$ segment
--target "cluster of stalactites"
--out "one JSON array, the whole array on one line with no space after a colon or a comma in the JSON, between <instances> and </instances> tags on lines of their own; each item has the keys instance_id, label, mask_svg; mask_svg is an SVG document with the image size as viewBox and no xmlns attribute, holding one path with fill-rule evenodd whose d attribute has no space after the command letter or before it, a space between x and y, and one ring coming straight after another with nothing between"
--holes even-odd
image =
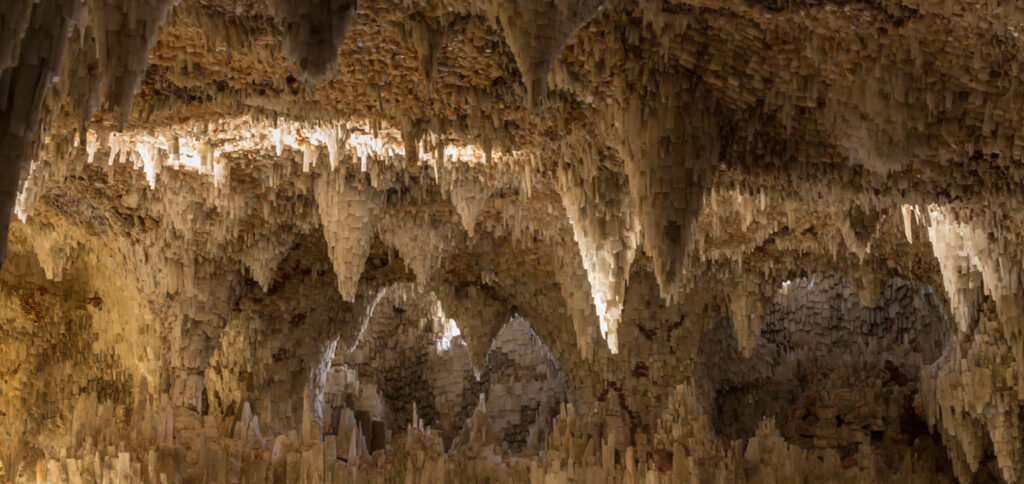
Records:
<instances>
[{"instance_id":1,"label":"cluster of stalactites","mask_svg":"<svg viewBox=\"0 0 1024 484\"><path fill-rule=\"evenodd\" d=\"M101 124L90 130L82 119L78 139L70 132L49 133L50 142L40 148L20 188L17 200L17 215L24 221L32 213L35 203L47 187L75 170L78 153L84 150L86 164L97 163L97 153L105 163L109 178L113 179L115 166L127 164L143 172L151 190L167 178L162 173L168 168L199 173L212 181L211 197L224 199L231 191L232 159L249 156L254 152L275 153L279 161L273 169L264 170L269 175L264 185L274 188L284 179L281 172L294 173L291 163L300 162L302 174L312 174L326 158L331 170L348 171L351 163L370 175L370 184L378 189L408 176L401 131L392 128L370 129L366 122L337 120L312 123L266 118L248 114L211 122L187 122L160 129L132 129L115 133ZM436 177L462 217L464 227L472 234L478 217L491 193L491 182L485 178L496 174L480 165L489 156L476 145L438 144L436 151L420 150L417 159L433 168ZM95 105L93 101L82 101L83 105Z\"/></svg>"},{"instance_id":2,"label":"cluster of stalactites","mask_svg":"<svg viewBox=\"0 0 1024 484\"><path fill-rule=\"evenodd\" d=\"M5 86L0 98L18 100L0 111L0 151L5 155L0 161L0 239L0 264L5 257L7 229L14 206L14 194L28 172L24 168L33 157L50 155L37 149L56 113L67 99L73 116L77 117L81 140L85 140L87 123L102 99L108 109L118 113L120 127L128 121L134 97L146 68L149 51L156 42L158 30L176 0L89 0L85 2L52 0L29 2L15 0L0 7L0 83ZM49 159L32 170L33 184L42 186L49 177L50 166L59 163L60 159ZM37 194L30 191L19 203L27 214Z\"/></svg>"},{"instance_id":3,"label":"cluster of stalactites","mask_svg":"<svg viewBox=\"0 0 1024 484\"><path fill-rule=\"evenodd\" d=\"M1019 410L1024 399L1024 371L1019 367L1024 355L1024 337L1017 323L1021 315L1022 276L1024 272L1022 252L1015 235L1005 230L1008 225L1018 223L1014 215L992 210L980 213L933 205L927 207L905 206L901 210L908 240L913 238L914 227L924 225L942 275L942 280L957 328L956 343L937 363L926 369L921 395L927 419L948 437L947 447L956 475L966 481L977 471L984 457L986 441L990 441L1002 476L1010 483L1019 479L1024 458L1024 451Z\"/></svg>"}]
</instances>

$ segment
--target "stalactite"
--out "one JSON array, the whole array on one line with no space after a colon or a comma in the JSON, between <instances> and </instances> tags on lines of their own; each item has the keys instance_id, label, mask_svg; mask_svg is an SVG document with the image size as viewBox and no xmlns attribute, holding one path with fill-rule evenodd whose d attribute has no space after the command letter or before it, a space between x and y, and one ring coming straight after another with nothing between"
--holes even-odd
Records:
<instances>
[{"instance_id":1,"label":"stalactite","mask_svg":"<svg viewBox=\"0 0 1024 484\"><path fill-rule=\"evenodd\" d=\"M407 167L414 170L420 161L420 141L424 134L428 123L422 119L402 118L402 127L401 132L404 145L404 151Z\"/></svg>"},{"instance_id":2,"label":"stalactite","mask_svg":"<svg viewBox=\"0 0 1024 484\"><path fill-rule=\"evenodd\" d=\"M596 337L601 333L600 329L601 321L594 303L593 289L589 288L589 278L582 262L579 249L571 241L557 248L558 260L558 266L554 268L555 276L560 288L567 312L572 325L579 353L583 359L589 359L593 357ZM607 343L608 349L615 353L618 349L618 345L614 338L615 334L611 334Z\"/></svg>"},{"instance_id":3,"label":"stalactite","mask_svg":"<svg viewBox=\"0 0 1024 484\"><path fill-rule=\"evenodd\" d=\"M548 87L548 74L561 54L562 49L575 32L588 22L603 4L605 0L528 0L500 1L490 0L486 5L487 11L496 18L515 57L526 86L528 106L539 106L546 100Z\"/></svg>"},{"instance_id":4,"label":"stalactite","mask_svg":"<svg viewBox=\"0 0 1024 484\"><path fill-rule=\"evenodd\" d=\"M315 196L325 237L337 280L338 290L345 300L350 301L354 300L357 287L370 247L377 223L377 219L383 207L382 196L372 188L352 183L346 180L345 173L340 171L323 173L317 180L315 186Z\"/></svg>"},{"instance_id":5,"label":"stalactite","mask_svg":"<svg viewBox=\"0 0 1024 484\"><path fill-rule=\"evenodd\" d=\"M766 306L764 297L759 293L759 289L748 284L739 283L736 289L727 296L729 315L732 321L739 351L745 356L750 356L757 342L758 336L761 332L761 321Z\"/></svg>"},{"instance_id":6,"label":"stalactite","mask_svg":"<svg viewBox=\"0 0 1024 484\"><path fill-rule=\"evenodd\" d=\"M433 87L437 74L440 53L448 35L448 28L453 20L445 16L439 16L434 18L424 17L418 17L411 20L406 31L419 58L420 68L429 88Z\"/></svg>"},{"instance_id":7,"label":"stalactite","mask_svg":"<svg viewBox=\"0 0 1024 484\"><path fill-rule=\"evenodd\" d=\"M489 296L481 289L474 286L441 289L438 294L446 314L455 319L466 342L474 370L478 373L482 373L485 367L485 359L495 337L508 320L510 311L506 305Z\"/></svg>"},{"instance_id":8,"label":"stalactite","mask_svg":"<svg viewBox=\"0 0 1024 484\"><path fill-rule=\"evenodd\" d=\"M484 179L482 174L466 173L456 169L443 168L445 180L441 181L442 189L447 188L447 194L460 218L462 225L469 236L473 237L475 233L476 223L493 191L489 183Z\"/></svg>"},{"instance_id":9,"label":"stalactite","mask_svg":"<svg viewBox=\"0 0 1024 484\"><path fill-rule=\"evenodd\" d=\"M249 271L250 276L259 284L265 292L269 289L271 283L274 279L277 267L291 249L295 239L295 235L291 233L279 233L266 237L260 238L241 253L241 260Z\"/></svg>"},{"instance_id":10,"label":"stalactite","mask_svg":"<svg viewBox=\"0 0 1024 484\"><path fill-rule=\"evenodd\" d=\"M286 0L267 0L267 4L283 31L285 55L296 65L301 78L311 81L321 81L331 76L335 67L339 48L345 39L356 14L357 0L334 1L328 0L304 0L297 2Z\"/></svg>"},{"instance_id":11,"label":"stalactite","mask_svg":"<svg viewBox=\"0 0 1024 484\"><path fill-rule=\"evenodd\" d=\"M70 49L69 60L65 64L64 82L68 83L67 91L72 103L72 111L76 113L77 119L77 125L80 145L86 145L87 141L89 123L94 112L99 108L102 91L103 73L100 67L100 59L98 49L98 42L95 36L95 31L92 25L79 23L70 41Z\"/></svg>"},{"instance_id":12,"label":"stalactite","mask_svg":"<svg viewBox=\"0 0 1024 484\"><path fill-rule=\"evenodd\" d=\"M43 102L53 84L51 80L62 65L69 32L77 20L81 9L79 2L47 1L33 2L28 24L24 31L16 64L9 58L0 72L0 99L8 100L0 111L0 158L0 268L6 260L8 248L8 233L20 181L31 156L35 154L42 136L57 108ZM5 14L11 12L11 22L18 19L18 1L4 7ZM20 18L27 16L22 12Z\"/></svg>"},{"instance_id":13,"label":"stalactite","mask_svg":"<svg viewBox=\"0 0 1024 484\"><path fill-rule=\"evenodd\" d=\"M88 15L98 43L99 64L103 77L102 85L104 108L118 114L118 126L122 129L129 120L135 95L145 74L149 52L156 43L160 27L166 19L171 9L178 0L145 0L141 3L124 0L92 0Z\"/></svg>"},{"instance_id":14,"label":"stalactite","mask_svg":"<svg viewBox=\"0 0 1024 484\"><path fill-rule=\"evenodd\" d=\"M560 189L563 205L573 228L574 236L589 278L595 308L600 321L601 332L613 354L618 351L618 326L622 311L626 284L639 241L639 228L632 199L625 193L624 182L606 175L580 180L563 172L561 176Z\"/></svg>"},{"instance_id":15,"label":"stalactite","mask_svg":"<svg viewBox=\"0 0 1024 484\"><path fill-rule=\"evenodd\" d=\"M718 162L721 148L717 123L709 100L699 100L697 105L685 108L671 104L659 103L649 107L635 102L627 107L619 124L625 168L631 196L636 200L645 251L653 258L654 272L660 284L663 297L671 301L679 290L684 276L684 261L694 239L695 223L704 201L704 192L711 180L713 167Z\"/></svg>"},{"instance_id":16,"label":"stalactite","mask_svg":"<svg viewBox=\"0 0 1024 484\"><path fill-rule=\"evenodd\" d=\"M36 256L48 279L55 281L61 281L65 271L72 261L76 254L77 242L67 240L51 227L50 230L33 231L30 236Z\"/></svg>"},{"instance_id":17,"label":"stalactite","mask_svg":"<svg viewBox=\"0 0 1024 484\"><path fill-rule=\"evenodd\" d=\"M337 169L343 152L342 148L344 147L350 134L348 130L339 125L334 125L326 127L326 133L325 138L331 170Z\"/></svg>"},{"instance_id":18,"label":"stalactite","mask_svg":"<svg viewBox=\"0 0 1024 484\"><path fill-rule=\"evenodd\" d=\"M4 34L0 34L0 69L5 69L16 64L19 60L21 43L29 26L29 18L35 2L31 0L14 0L5 4L0 14L0 25Z\"/></svg>"},{"instance_id":19,"label":"stalactite","mask_svg":"<svg viewBox=\"0 0 1024 484\"><path fill-rule=\"evenodd\" d=\"M378 226L382 240L390 246L395 248L407 266L415 275L418 282L424 284L431 280L436 271L444 267L447 258L464 246L465 236L455 223L445 221L396 216L385 217Z\"/></svg>"}]
</instances>

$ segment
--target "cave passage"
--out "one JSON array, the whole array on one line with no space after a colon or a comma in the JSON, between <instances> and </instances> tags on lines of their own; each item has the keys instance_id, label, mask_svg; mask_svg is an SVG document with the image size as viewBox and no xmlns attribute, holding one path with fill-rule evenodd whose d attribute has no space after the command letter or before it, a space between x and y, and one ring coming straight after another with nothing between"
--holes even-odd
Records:
<instances>
[{"instance_id":1,"label":"cave passage","mask_svg":"<svg viewBox=\"0 0 1024 484\"><path fill-rule=\"evenodd\" d=\"M0 482L251 483L475 482L588 483L1021 483L1024 476L1024 118L1020 114L1024 59L1024 6L1012 0L394 0L0 0Z\"/></svg>"}]
</instances>

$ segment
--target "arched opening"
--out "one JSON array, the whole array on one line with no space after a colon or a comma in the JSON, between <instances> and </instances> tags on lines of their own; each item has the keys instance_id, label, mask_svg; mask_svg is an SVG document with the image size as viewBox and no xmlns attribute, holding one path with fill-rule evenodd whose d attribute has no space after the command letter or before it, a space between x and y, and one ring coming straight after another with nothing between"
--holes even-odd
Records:
<instances>
[{"instance_id":1,"label":"arched opening","mask_svg":"<svg viewBox=\"0 0 1024 484\"><path fill-rule=\"evenodd\" d=\"M751 438L766 419L773 423L787 442L805 449L837 451L841 459L853 458L867 445L885 462L896 466L907 451L947 474L952 471L939 435L926 423L920 398L923 370L937 361L952 343L953 325L932 287L896 278L889 280L875 303L866 307L850 283L836 274L820 273L784 282L763 317L760 334L749 357L742 356L738 349L730 318L720 316L702 338L699 356L714 401L706 402L714 429L721 436L730 440Z\"/></svg>"},{"instance_id":2,"label":"arched opening","mask_svg":"<svg viewBox=\"0 0 1024 484\"><path fill-rule=\"evenodd\" d=\"M414 415L424 425L440 432L446 449L450 448L483 397L491 426L509 449L516 452L540 447L551 428L551 420L568 396L565 379L549 351L522 316L515 315L507 320L491 343L482 370L475 370L456 320L447 316L435 294L415 283L398 283L380 291L364 329L351 349L339 345L327 374L325 389L325 432L332 433L341 426L346 411L352 411L359 422L378 421L385 427L384 441L390 441L402 434L411 423ZM369 451L373 451L372 432L364 432Z\"/></svg>"},{"instance_id":3,"label":"arched opening","mask_svg":"<svg viewBox=\"0 0 1024 484\"><path fill-rule=\"evenodd\" d=\"M500 330L487 354L486 368L481 379L486 393L487 412L492 426L511 451L538 450L551 430L551 421L557 414L561 405L568 400L568 392L565 378L547 347L534 332L528 321L515 314Z\"/></svg>"}]
</instances>

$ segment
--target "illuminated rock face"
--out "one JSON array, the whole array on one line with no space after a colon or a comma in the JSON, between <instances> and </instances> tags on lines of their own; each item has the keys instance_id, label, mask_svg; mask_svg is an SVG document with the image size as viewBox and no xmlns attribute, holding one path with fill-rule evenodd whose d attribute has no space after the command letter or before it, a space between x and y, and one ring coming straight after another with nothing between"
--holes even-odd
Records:
<instances>
[{"instance_id":1,"label":"illuminated rock face","mask_svg":"<svg viewBox=\"0 0 1024 484\"><path fill-rule=\"evenodd\" d=\"M0 3L0 480L20 482L377 482L1020 482L1024 475L1024 193L1019 96L1024 9L1012 2L898 0L884 4L793 2L530 0L363 2L340 0L8 0Z\"/></svg>"}]
</instances>

